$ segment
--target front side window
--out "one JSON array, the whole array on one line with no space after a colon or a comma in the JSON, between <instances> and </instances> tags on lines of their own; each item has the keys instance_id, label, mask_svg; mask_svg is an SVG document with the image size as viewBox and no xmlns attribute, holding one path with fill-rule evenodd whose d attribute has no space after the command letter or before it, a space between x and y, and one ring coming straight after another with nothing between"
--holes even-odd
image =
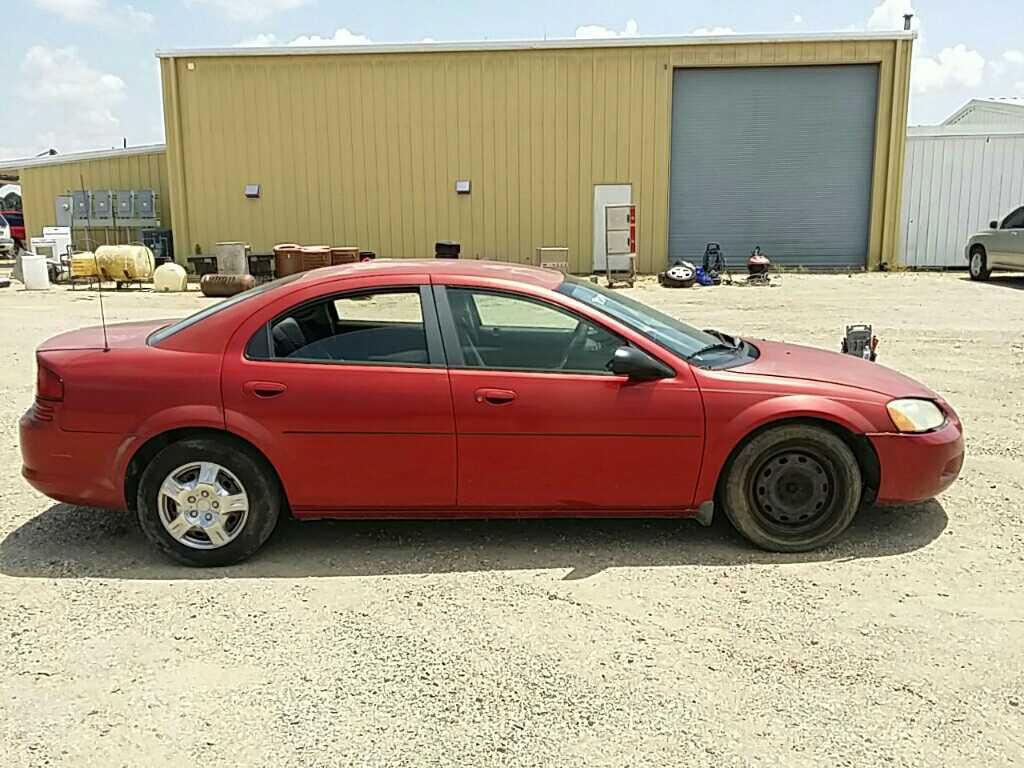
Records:
<instances>
[{"instance_id":1,"label":"front side window","mask_svg":"<svg viewBox=\"0 0 1024 768\"><path fill-rule=\"evenodd\" d=\"M683 358L689 358L704 349L721 341L710 334L698 329L626 296L581 279L570 276L558 287L558 291L590 306L622 323Z\"/></svg>"},{"instance_id":2,"label":"front side window","mask_svg":"<svg viewBox=\"0 0 1024 768\"><path fill-rule=\"evenodd\" d=\"M1024 207L1022 207L1008 215L1004 221L1003 226L1004 229L1020 229L1024 228Z\"/></svg>"},{"instance_id":3,"label":"front side window","mask_svg":"<svg viewBox=\"0 0 1024 768\"><path fill-rule=\"evenodd\" d=\"M337 296L305 304L272 321L269 331L269 358L299 362L332 362L360 364L407 365L425 365L430 363L419 288L411 288Z\"/></svg>"},{"instance_id":4,"label":"front side window","mask_svg":"<svg viewBox=\"0 0 1024 768\"><path fill-rule=\"evenodd\" d=\"M547 372L608 373L608 366L617 348L626 342L605 329L560 308L522 296L458 288L447 288L447 294L465 367L504 370L523 370Z\"/></svg>"}]
</instances>

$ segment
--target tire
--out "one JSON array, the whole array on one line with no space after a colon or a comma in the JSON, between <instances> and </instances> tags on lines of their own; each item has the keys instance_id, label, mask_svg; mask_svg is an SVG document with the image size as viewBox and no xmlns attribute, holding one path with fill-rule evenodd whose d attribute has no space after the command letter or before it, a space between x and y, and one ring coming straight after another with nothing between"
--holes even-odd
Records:
<instances>
[{"instance_id":1,"label":"tire","mask_svg":"<svg viewBox=\"0 0 1024 768\"><path fill-rule=\"evenodd\" d=\"M797 424L771 428L755 435L742 445L728 464L719 492L726 514L738 532L759 548L776 552L801 552L819 548L834 540L848 528L857 512L862 496L862 477L859 465L849 446L833 432L812 425Z\"/></svg>"},{"instance_id":2,"label":"tire","mask_svg":"<svg viewBox=\"0 0 1024 768\"><path fill-rule=\"evenodd\" d=\"M977 246L971 250L969 264L969 273L970 279L978 281L984 281L989 279L991 272L987 264L987 255L985 249L980 246Z\"/></svg>"},{"instance_id":3,"label":"tire","mask_svg":"<svg viewBox=\"0 0 1024 768\"><path fill-rule=\"evenodd\" d=\"M276 475L264 459L253 451L234 442L213 438L194 438L174 443L161 450L144 470L140 480L137 499L137 515L144 534L162 553L183 564L199 567L225 566L245 560L263 545L276 527L282 504L282 495Z\"/></svg>"}]
</instances>

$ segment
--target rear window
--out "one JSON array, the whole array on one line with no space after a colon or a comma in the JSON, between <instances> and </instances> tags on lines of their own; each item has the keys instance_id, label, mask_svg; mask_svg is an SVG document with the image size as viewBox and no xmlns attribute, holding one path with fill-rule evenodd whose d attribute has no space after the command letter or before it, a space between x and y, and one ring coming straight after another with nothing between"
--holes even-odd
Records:
<instances>
[{"instance_id":1,"label":"rear window","mask_svg":"<svg viewBox=\"0 0 1024 768\"><path fill-rule=\"evenodd\" d=\"M157 330L149 336L147 343L152 346L156 346L178 333L222 311L256 297L286 285L303 276L304 272L298 272L260 285L205 308L181 320Z\"/></svg>"}]
</instances>

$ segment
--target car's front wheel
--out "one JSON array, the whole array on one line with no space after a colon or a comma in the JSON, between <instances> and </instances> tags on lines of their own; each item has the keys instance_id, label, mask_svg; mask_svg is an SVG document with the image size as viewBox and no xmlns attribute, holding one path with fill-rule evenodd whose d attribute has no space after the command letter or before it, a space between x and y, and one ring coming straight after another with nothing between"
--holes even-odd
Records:
<instances>
[{"instance_id":1,"label":"car's front wheel","mask_svg":"<svg viewBox=\"0 0 1024 768\"><path fill-rule=\"evenodd\" d=\"M975 246L970 253L969 268L969 275L971 279L980 281L987 280L991 272L987 264L987 255L985 249L980 246Z\"/></svg>"},{"instance_id":2,"label":"car's front wheel","mask_svg":"<svg viewBox=\"0 0 1024 768\"><path fill-rule=\"evenodd\" d=\"M862 492L862 477L857 460L850 448L840 437L825 428L804 424L792 424L766 429L748 440L731 459L724 477L720 496L727 515L737 530L752 543L766 550L781 552L800 552L821 547L837 538L851 523L860 504Z\"/></svg>"},{"instance_id":3,"label":"car's front wheel","mask_svg":"<svg viewBox=\"0 0 1024 768\"><path fill-rule=\"evenodd\" d=\"M281 508L281 494L276 477L261 456L243 446L213 438L195 438L173 443L159 452L143 472L139 485L137 503L138 518L145 534L161 551L179 562L193 566L224 566L244 560L260 548L274 530Z\"/></svg>"}]
</instances>

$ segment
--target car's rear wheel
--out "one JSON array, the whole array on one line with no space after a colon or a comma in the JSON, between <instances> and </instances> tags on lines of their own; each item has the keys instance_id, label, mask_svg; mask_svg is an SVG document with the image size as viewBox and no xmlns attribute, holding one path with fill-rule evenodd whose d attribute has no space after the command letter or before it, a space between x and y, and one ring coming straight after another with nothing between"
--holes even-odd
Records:
<instances>
[{"instance_id":1,"label":"car's rear wheel","mask_svg":"<svg viewBox=\"0 0 1024 768\"><path fill-rule=\"evenodd\" d=\"M781 552L807 551L823 546L838 537L852 522L860 503L862 492L862 478L857 459L847 444L831 430L807 424L791 424L768 429L755 435L740 448L729 463L721 490L725 511L735 528L752 543L766 550Z\"/></svg>"},{"instance_id":2,"label":"car's rear wheel","mask_svg":"<svg viewBox=\"0 0 1024 768\"><path fill-rule=\"evenodd\" d=\"M145 534L161 551L177 561L193 566L224 566L244 560L260 548L274 530L281 508L281 494L276 477L261 457L243 446L212 438L195 438L171 444L157 454L143 472L139 485L137 503L138 518Z\"/></svg>"},{"instance_id":3,"label":"car's rear wheel","mask_svg":"<svg viewBox=\"0 0 1024 768\"><path fill-rule=\"evenodd\" d=\"M991 272L987 264L987 255L985 249L980 246L975 246L970 253L969 268L969 274L971 279L981 281L988 279Z\"/></svg>"}]
</instances>

